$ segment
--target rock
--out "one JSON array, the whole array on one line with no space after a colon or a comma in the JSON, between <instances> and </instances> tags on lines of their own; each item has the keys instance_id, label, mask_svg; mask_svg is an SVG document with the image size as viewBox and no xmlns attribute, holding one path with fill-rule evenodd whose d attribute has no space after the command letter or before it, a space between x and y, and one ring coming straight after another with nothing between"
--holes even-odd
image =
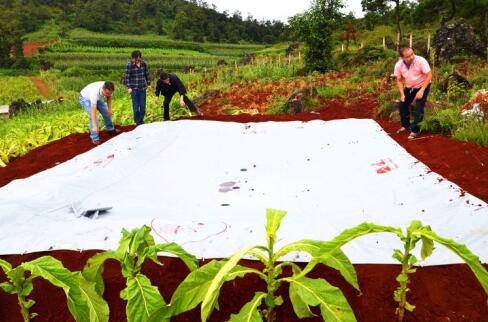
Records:
<instances>
[{"instance_id":1,"label":"rock","mask_svg":"<svg viewBox=\"0 0 488 322\"><path fill-rule=\"evenodd\" d=\"M390 121L393 122L397 123L401 121L400 113L399 109L398 109L394 110L394 111L390 113L389 118Z\"/></svg>"},{"instance_id":2,"label":"rock","mask_svg":"<svg viewBox=\"0 0 488 322\"><path fill-rule=\"evenodd\" d=\"M465 23L463 19L461 19L441 27L435 34L433 42L433 47L435 50L435 62L438 66L442 62L450 62L454 56L459 55L474 54L482 57L486 57L486 50L476 36L473 28Z\"/></svg>"},{"instance_id":3,"label":"rock","mask_svg":"<svg viewBox=\"0 0 488 322\"><path fill-rule=\"evenodd\" d=\"M248 65L252 63L253 59L253 55L249 53L246 53L242 59L241 57L241 60L239 62L240 65Z\"/></svg>"},{"instance_id":4,"label":"rock","mask_svg":"<svg viewBox=\"0 0 488 322\"><path fill-rule=\"evenodd\" d=\"M41 60L40 63L40 68L42 71L46 71L52 68L55 65L51 62L46 60Z\"/></svg>"},{"instance_id":5,"label":"rock","mask_svg":"<svg viewBox=\"0 0 488 322\"><path fill-rule=\"evenodd\" d=\"M464 112L472 111L478 114L479 115L484 115L485 118L488 118L488 90L483 89L476 92L473 96L461 109L461 110L464 114Z\"/></svg>"},{"instance_id":6,"label":"rock","mask_svg":"<svg viewBox=\"0 0 488 322\"><path fill-rule=\"evenodd\" d=\"M215 98L219 96L220 96L221 92L220 90L209 90L204 93L204 94L193 99L193 102L197 108L200 106L209 99L211 98Z\"/></svg>"},{"instance_id":7,"label":"rock","mask_svg":"<svg viewBox=\"0 0 488 322\"><path fill-rule=\"evenodd\" d=\"M223 59L219 59L217 63L217 66L225 66L229 64Z\"/></svg>"},{"instance_id":8,"label":"rock","mask_svg":"<svg viewBox=\"0 0 488 322\"><path fill-rule=\"evenodd\" d=\"M443 92L447 92L449 88L449 86L451 86L454 84L464 89L468 89L472 87L468 80L457 72L456 71L448 75L446 79L445 79L439 83L439 89Z\"/></svg>"},{"instance_id":9,"label":"rock","mask_svg":"<svg viewBox=\"0 0 488 322\"><path fill-rule=\"evenodd\" d=\"M9 109L10 115L11 117L14 116L20 112L20 111L25 110L31 107L31 104L28 103L22 99L21 99L14 101L10 104Z\"/></svg>"},{"instance_id":10,"label":"rock","mask_svg":"<svg viewBox=\"0 0 488 322\"><path fill-rule=\"evenodd\" d=\"M299 42L292 42L285 51L286 55L286 56L293 55L295 52L299 47Z\"/></svg>"},{"instance_id":11,"label":"rock","mask_svg":"<svg viewBox=\"0 0 488 322\"><path fill-rule=\"evenodd\" d=\"M285 104L285 108L292 113L298 113L311 111L313 107L312 98L318 95L317 89L314 87L309 88L304 88L297 91L292 94Z\"/></svg>"},{"instance_id":12,"label":"rock","mask_svg":"<svg viewBox=\"0 0 488 322\"><path fill-rule=\"evenodd\" d=\"M184 73L194 73L196 68L194 67L196 66L188 65L184 67L183 70Z\"/></svg>"}]
</instances>

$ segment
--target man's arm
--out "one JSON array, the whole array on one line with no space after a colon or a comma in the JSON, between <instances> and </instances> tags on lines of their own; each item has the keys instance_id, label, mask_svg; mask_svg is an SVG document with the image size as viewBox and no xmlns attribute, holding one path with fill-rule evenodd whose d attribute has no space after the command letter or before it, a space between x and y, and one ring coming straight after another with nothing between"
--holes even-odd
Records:
<instances>
[{"instance_id":1,"label":"man's arm","mask_svg":"<svg viewBox=\"0 0 488 322\"><path fill-rule=\"evenodd\" d=\"M429 71L426 76L426 79L423 85L419 91L417 93L416 98L421 100L424 94L425 90L430 83L431 83L432 77L432 73L433 72Z\"/></svg>"},{"instance_id":2,"label":"man's arm","mask_svg":"<svg viewBox=\"0 0 488 322\"><path fill-rule=\"evenodd\" d=\"M405 101L404 86L404 80L402 76L401 75L397 75L397 81L396 79L398 90L399 88L400 96L400 101L403 102Z\"/></svg>"},{"instance_id":3,"label":"man's arm","mask_svg":"<svg viewBox=\"0 0 488 322\"><path fill-rule=\"evenodd\" d=\"M111 118L113 113L112 110L112 99L111 97L107 97L106 99L108 108L108 114Z\"/></svg>"},{"instance_id":4,"label":"man's arm","mask_svg":"<svg viewBox=\"0 0 488 322\"><path fill-rule=\"evenodd\" d=\"M126 69L124 77L124 83L127 87L128 88L128 92L131 93L132 91L132 89L130 87L130 81L131 63L128 63L126 67Z\"/></svg>"},{"instance_id":5,"label":"man's arm","mask_svg":"<svg viewBox=\"0 0 488 322\"><path fill-rule=\"evenodd\" d=\"M150 86L151 84L151 77L147 67L147 65L144 61L145 68L144 69L145 75L147 86Z\"/></svg>"}]
</instances>

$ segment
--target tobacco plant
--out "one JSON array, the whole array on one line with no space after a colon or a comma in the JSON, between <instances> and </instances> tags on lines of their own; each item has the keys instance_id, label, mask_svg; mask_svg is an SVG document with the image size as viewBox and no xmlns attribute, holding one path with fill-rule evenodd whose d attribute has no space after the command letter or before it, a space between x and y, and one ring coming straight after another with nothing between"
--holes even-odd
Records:
<instances>
[{"instance_id":1,"label":"tobacco plant","mask_svg":"<svg viewBox=\"0 0 488 322\"><path fill-rule=\"evenodd\" d=\"M198 266L198 260L178 245L174 243L160 244L155 244L154 239L150 234L151 229L145 225L140 228L129 231L122 229L122 237L119 243L119 247L115 251L109 250L95 255L89 259L83 270L83 276L88 280L96 283L96 291L103 296L104 288L103 276L104 262L109 259L113 259L119 261L121 265L122 274L126 280L126 287L120 294L121 298L127 301L126 312L128 322L141 322L146 321L151 314L158 309L167 310L167 305L164 300L157 287L153 285L149 279L140 272L144 261L148 259L159 265L164 265L158 261L157 255L161 252L173 254L181 258L191 271L195 270ZM162 319L159 321L168 321L168 319Z\"/></svg>"},{"instance_id":2,"label":"tobacco plant","mask_svg":"<svg viewBox=\"0 0 488 322\"><path fill-rule=\"evenodd\" d=\"M33 285L32 280L37 277L41 277L55 286L62 288L66 294L67 300L68 308L75 320L81 322L103 322L108 321L109 315L109 309L108 305L101 295L95 291L95 284L84 279L81 272L72 272L65 268L61 262L50 256L44 256L21 264L15 268L12 268L11 264L6 261L0 259L0 266L9 280L0 284L0 288L11 294L16 294L24 322L28 322L38 315L29 311L31 307L35 304L35 301L27 298L33 290ZM27 272L31 274L26 278Z\"/></svg>"},{"instance_id":3,"label":"tobacco plant","mask_svg":"<svg viewBox=\"0 0 488 322\"><path fill-rule=\"evenodd\" d=\"M401 232L397 232L398 236L404 244L404 250L394 249L393 258L398 260L402 265L401 272L396 279L400 285L394 293L394 300L399 303L396 311L398 322L403 322L406 311L412 312L416 307L407 301L407 294L410 290L408 286L410 282L410 275L416 272L416 268L414 266L418 260L412 253L419 241L422 241L421 254L422 261L432 254L434 249L434 241L448 248L461 258L471 269L485 291L488 295L488 273L481 263L478 257L471 252L466 246L449 239L442 238L432 231L430 226L423 226L420 221L412 221L405 234Z\"/></svg>"},{"instance_id":4,"label":"tobacco plant","mask_svg":"<svg viewBox=\"0 0 488 322\"><path fill-rule=\"evenodd\" d=\"M275 294L283 283L289 283L289 296L296 314L300 318L312 317L316 315L310 310L310 306L319 306L322 318L326 321L356 321L355 315L342 292L322 278L314 279L305 276L319 263L338 269L341 274L353 287L359 291L359 287L355 270L352 264L340 248L344 244L351 238L345 235L341 241L327 242L312 240L304 240L289 244L276 251L275 246L277 239L276 233L286 212L268 209L266 230L267 236L267 246L253 245L242 250L225 260L211 262L190 273L186 279L180 284L173 295L170 306L170 312L163 310L156 311L151 317L150 321L158 321L169 316L174 316L194 308L201 303L201 321L206 322L214 309L218 308L218 299L221 288L224 283L249 274L255 274L265 281L267 286L266 292L257 292L252 300L243 306L239 312L231 316L230 321L276 321L276 308L283 303L282 297ZM303 269L291 261L277 262L281 258L295 251L305 252L311 255L311 260ZM237 264L246 254L263 262L264 267L262 271ZM292 276L283 275L283 268L289 266L292 270ZM373 232L377 227L369 227L366 233Z\"/></svg>"}]
</instances>

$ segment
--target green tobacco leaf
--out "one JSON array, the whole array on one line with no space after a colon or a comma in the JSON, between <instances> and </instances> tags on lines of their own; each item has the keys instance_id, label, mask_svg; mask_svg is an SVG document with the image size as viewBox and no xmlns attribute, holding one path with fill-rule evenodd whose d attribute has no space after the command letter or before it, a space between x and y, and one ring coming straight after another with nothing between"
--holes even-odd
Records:
<instances>
[{"instance_id":1,"label":"green tobacco leaf","mask_svg":"<svg viewBox=\"0 0 488 322\"><path fill-rule=\"evenodd\" d=\"M360 291L360 290L355 269L353 265L347 256L339 248L332 254L316 258L323 264L338 270L347 282L353 286L356 290Z\"/></svg>"},{"instance_id":2,"label":"green tobacco leaf","mask_svg":"<svg viewBox=\"0 0 488 322\"><path fill-rule=\"evenodd\" d=\"M267 294L262 292L257 292L252 300L243 306L238 314L232 314L230 318L229 322L262 322L263 320L258 308L261 304L263 299Z\"/></svg>"},{"instance_id":3,"label":"green tobacco leaf","mask_svg":"<svg viewBox=\"0 0 488 322\"><path fill-rule=\"evenodd\" d=\"M145 322L150 316L154 312L165 305L164 300L159 291L158 288L152 285L150 280L145 276L140 273L133 277L132 276L127 279L127 286L121 293L121 297L128 302L126 307L127 321L130 322Z\"/></svg>"},{"instance_id":4,"label":"green tobacco leaf","mask_svg":"<svg viewBox=\"0 0 488 322\"><path fill-rule=\"evenodd\" d=\"M106 260L110 259L114 259L120 261L120 259L116 252L110 250L103 252L99 253L89 258L82 272L83 277L88 281L94 282L96 291L99 295L103 295L104 291L104 282L103 278L104 264Z\"/></svg>"},{"instance_id":5,"label":"green tobacco leaf","mask_svg":"<svg viewBox=\"0 0 488 322\"><path fill-rule=\"evenodd\" d=\"M138 254L141 255L143 254L145 248L155 245L154 238L150 234L151 228L145 225L138 229L134 229L131 234L132 236L131 242L129 246L129 253L132 255Z\"/></svg>"},{"instance_id":6,"label":"green tobacco leaf","mask_svg":"<svg viewBox=\"0 0 488 322\"><path fill-rule=\"evenodd\" d=\"M452 251L464 260L464 262L468 265L475 275L483 288L486 294L488 294L488 273L481 263L479 258L468 249L465 245L457 243L453 240L440 237L435 233L429 230L424 229L420 229L412 233L420 236L434 241L444 246Z\"/></svg>"},{"instance_id":7,"label":"green tobacco leaf","mask_svg":"<svg viewBox=\"0 0 488 322\"><path fill-rule=\"evenodd\" d=\"M301 319L317 316L313 313L312 313L308 305L302 299L299 295L298 292L298 287L294 283L290 283L289 288L289 295L295 314Z\"/></svg>"},{"instance_id":8,"label":"green tobacco leaf","mask_svg":"<svg viewBox=\"0 0 488 322\"><path fill-rule=\"evenodd\" d=\"M434 248L434 243L431 239L424 237L426 236L421 236L422 244L421 252L421 256L422 260L424 260L431 255L432 255Z\"/></svg>"},{"instance_id":9,"label":"green tobacco leaf","mask_svg":"<svg viewBox=\"0 0 488 322\"><path fill-rule=\"evenodd\" d=\"M291 284L296 285L296 293L306 305L313 306L320 306L322 317L326 322L357 322L352 309L347 301L347 300L339 289L331 285L323 279L311 279L304 277L297 278L289 278L285 279Z\"/></svg>"},{"instance_id":10,"label":"green tobacco leaf","mask_svg":"<svg viewBox=\"0 0 488 322\"><path fill-rule=\"evenodd\" d=\"M182 247L175 243L169 243L167 244L161 244L153 246L151 246L155 248L156 253L163 252L172 254L177 256L185 263L188 268L192 271L198 268L198 260L196 257L189 253L185 251Z\"/></svg>"},{"instance_id":11,"label":"green tobacco leaf","mask_svg":"<svg viewBox=\"0 0 488 322\"><path fill-rule=\"evenodd\" d=\"M109 311L108 305L105 301L95 290L95 284L84 279L80 272L71 272L64 267L61 262L49 256L43 256L32 261L21 264L22 268L31 272L31 276L36 277L41 277L47 280L52 284L63 289L67 297L68 305L69 310L75 319L80 322L90 321L91 322L108 321Z\"/></svg>"},{"instance_id":12,"label":"green tobacco leaf","mask_svg":"<svg viewBox=\"0 0 488 322\"><path fill-rule=\"evenodd\" d=\"M179 286L175 291L172 297L171 304L172 315L177 315L190 310L194 308L203 301L212 281L215 276L224 265L225 261L215 261L215 260L191 272ZM228 273L226 281L230 281L238 277L242 277L248 273L260 273L259 271L242 266L237 265Z\"/></svg>"},{"instance_id":13,"label":"green tobacco leaf","mask_svg":"<svg viewBox=\"0 0 488 322\"><path fill-rule=\"evenodd\" d=\"M267 235L271 240L276 241L276 233L280 226L282 220L286 214L287 212L285 211L273 209L268 209L266 210L267 222L266 229Z\"/></svg>"},{"instance_id":14,"label":"green tobacco leaf","mask_svg":"<svg viewBox=\"0 0 488 322\"><path fill-rule=\"evenodd\" d=\"M0 266L6 275L11 269L12 269L12 267L10 263L2 259L0 259Z\"/></svg>"},{"instance_id":15,"label":"green tobacco leaf","mask_svg":"<svg viewBox=\"0 0 488 322\"><path fill-rule=\"evenodd\" d=\"M245 255L250 251L258 246L254 245L246 248L238 252L229 258L215 275L205 295L202 303L201 312L201 318L202 322L206 322L208 318L213 310L218 304L218 297L220 293L220 289L221 287L228 277L228 275L241 259Z\"/></svg>"},{"instance_id":16,"label":"green tobacco leaf","mask_svg":"<svg viewBox=\"0 0 488 322\"><path fill-rule=\"evenodd\" d=\"M18 293L18 289L13 285L7 282L2 282L4 283L0 283L0 288L4 290L6 292L10 294L14 294Z\"/></svg>"}]
</instances>

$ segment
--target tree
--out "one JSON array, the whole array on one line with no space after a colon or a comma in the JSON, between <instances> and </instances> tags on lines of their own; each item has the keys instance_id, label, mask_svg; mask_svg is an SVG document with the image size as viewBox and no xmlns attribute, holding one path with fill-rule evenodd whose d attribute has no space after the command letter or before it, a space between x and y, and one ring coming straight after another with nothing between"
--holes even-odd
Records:
<instances>
[{"instance_id":1,"label":"tree","mask_svg":"<svg viewBox=\"0 0 488 322\"><path fill-rule=\"evenodd\" d=\"M303 14L292 17L289 21L295 35L306 43L305 62L306 68L310 71L317 71L324 72L333 68L332 55L332 32L338 21L341 16L339 10L344 7L342 0L314 0L311 8Z\"/></svg>"},{"instance_id":2,"label":"tree","mask_svg":"<svg viewBox=\"0 0 488 322\"><path fill-rule=\"evenodd\" d=\"M400 36L400 40L402 35L402 34L400 22L400 8L401 0L361 0L362 7L364 11L373 13L377 13L383 11L383 12L387 10L388 5L389 1L395 3L395 15L396 25L397 31Z\"/></svg>"}]
</instances>

